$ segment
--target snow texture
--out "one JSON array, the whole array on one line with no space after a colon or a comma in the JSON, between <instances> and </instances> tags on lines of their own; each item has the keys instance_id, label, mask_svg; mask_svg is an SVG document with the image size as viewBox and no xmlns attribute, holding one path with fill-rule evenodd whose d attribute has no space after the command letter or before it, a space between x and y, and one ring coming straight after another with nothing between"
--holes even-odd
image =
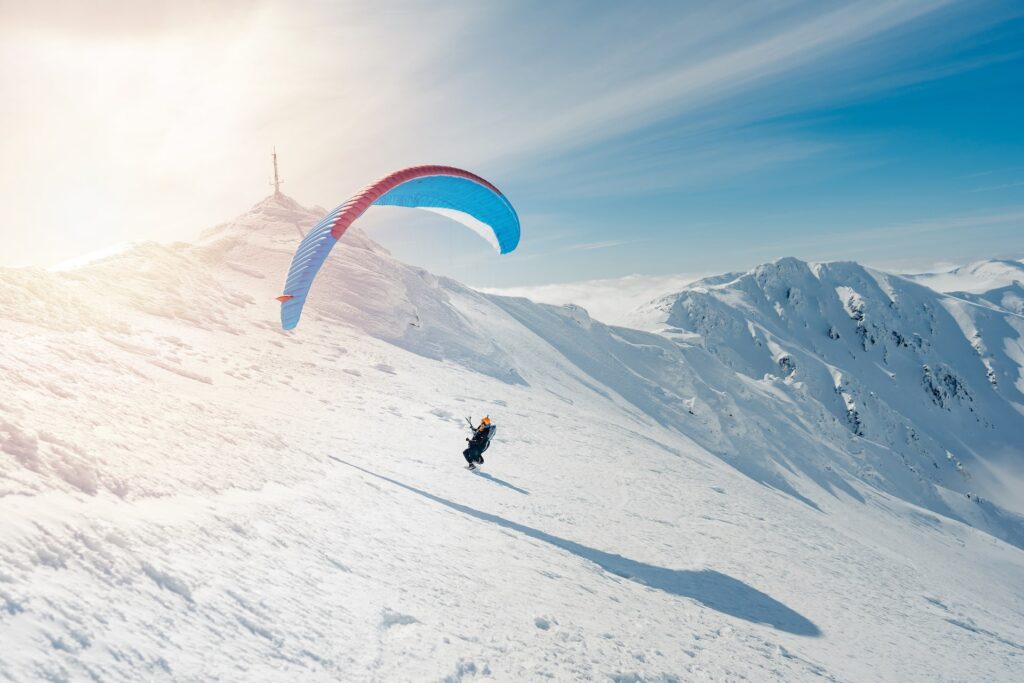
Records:
<instances>
[{"instance_id":1,"label":"snow texture","mask_svg":"<svg viewBox=\"0 0 1024 683\"><path fill-rule=\"evenodd\" d=\"M786 258L745 273L705 279L635 311L632 328L605 325L582 309L482 293L395 260L357 229L345 234L312 290L303 321L293 333L280 330L276 297L297 241L323 214L278 195L190 244L140 244L66 270L0 269L0 680L200 681L739 680L1015 680L1024 660L1024 532L1020 510L1024 421L1024 319L983 292L948 294L852 263L810 264ZM482 471L463 470L464 416L487 414L501 427Z\"/></svg>"}]
</instances>

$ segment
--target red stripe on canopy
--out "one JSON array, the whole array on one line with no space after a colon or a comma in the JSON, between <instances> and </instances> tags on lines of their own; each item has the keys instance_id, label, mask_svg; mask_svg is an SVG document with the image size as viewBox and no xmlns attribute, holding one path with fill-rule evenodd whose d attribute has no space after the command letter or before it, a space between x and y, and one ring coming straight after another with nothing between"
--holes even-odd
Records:
<instances>
[{"instance_id":1,"label":"red stripe on canopy","mask_svg":"<svg viewBox=\"0 0 1024 683\"><path fill-rule=\"evenodd\" d=\"M500 190L483 178L468 171L449 166L433 165L425 165L406 168L388 175L367 186L354 195L342 208L332 226L331 233L336 240L340 238L353 222L360 216L378 199L392 189L408 181L423 177L444 175L465 178L484 186L500 196L503 196Z\"/></svg>"}]
</instances>

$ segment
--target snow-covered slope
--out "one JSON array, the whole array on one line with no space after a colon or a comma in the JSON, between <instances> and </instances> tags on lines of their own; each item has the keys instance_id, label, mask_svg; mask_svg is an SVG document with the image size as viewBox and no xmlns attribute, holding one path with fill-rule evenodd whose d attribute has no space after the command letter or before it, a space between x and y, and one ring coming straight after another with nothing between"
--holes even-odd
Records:
<instances>
[{"instance_id":1,"label":"snow-covered slope","mask_svg":"<svg viewBox=\"0 0 1024 683\"><path fill-rule=\"evenodd\" d=\"M941 292L963 292L978 294L1024 282L1024 262L1016 260L1004 260L994 259L974 262L945 271L903 275L907 278Z\"/></svg>"},{"instance_id":2,"label":"snow-covered slope","mask_svg":"<svg viewBox=\"0 0 1024 683\"><path fill-rule=\"evenodd\" d=\"M485 294L396 261L363 234L350 230L321 275L297 331L281 332L274 299L299 235L322 214L276 196L190 244L144 244L77 269L59 272L0 268L0 678L14 680L587 680L1012 679L1024 650L1024 557L1018 520L980 470L1022 471L1011 435L1020 425L1019 320L957 299L952 309L925 289L841 263L807 279L798 262L765 267L805 284L796 297L744 309L763 285L707 281L674 299L652 331L606 326L580 310ZM462 470L463 414L494 417L499 429L482 474ZM812 305L812 284L850 288ZM884 388L884 380L908 388L905 401ZM875 310L878 291L898 302ZM827 320L840 337L813 326Z\"/></svg>"},{"instance_id":3,"label":"snow-covered slope","mask_svg":"<svg viewBox=\"0 0 1024 683\"><path fill-rule=\"evenodd\" d=\"M1011 260L987 260L973 263L940 273L927 273L904 276L910 279L955 297L988 307L995 307L1019 315L1024 315L1024 262Z\"/></svg>"},{"instance_id":4,"label":"snow-covered slope","mask_svg":"<svg viewBox=\"0 0 1024 683\"><path fill-rule=\"evenodd\" d=\"M851 263L808 264L788 257L732 278L698 282L679 293L655 301L636 312L634 322L685 345L699 345L741 375L776 387L806 408L822 409L849 432L842 449L850 456L838 459L848 474L918 504L978 526L1018 545L1023 545L1021 489L1003 472L1020 472L1024 458L1024 317L943 294L913 282Z\"/></svg>"}]
</instances>

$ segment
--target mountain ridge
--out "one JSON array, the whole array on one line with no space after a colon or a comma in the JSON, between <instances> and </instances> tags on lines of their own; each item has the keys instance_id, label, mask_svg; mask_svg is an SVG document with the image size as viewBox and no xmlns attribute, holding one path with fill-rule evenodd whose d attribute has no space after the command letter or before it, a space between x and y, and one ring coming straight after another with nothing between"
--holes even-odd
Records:
<instances>
[{"instance_id":1,"label":"mountain ridge","mask_svg":"<svg viewBox=\"0 0 1024 683\"><path fill-rule=\"evenodd\" d=\"M939 460L947 460L959 475L969 460L978 460L978 470L989 469L984 455L994 450L1014 452L1007 459L1018 467L1022 459L1015 434L1024 433L1024 397L1019 352L1024 331L1024 320L1012 312L974 305L954 295L942 294L906 279L847 262L810 263L788 258L760 266L730 281L700 281L641 308L633 315L637 325L683 342L702 345L735 370L755 380L765 376L783 377L782 384L810 389L811 393L856 435L881 441L898 452L916 451L922 462L910 467L940 471ZM944 476L939 480L965 495L973 491ZM975 486L986 490L998 492L998 482L991 481ZM1013 492L1001 492L1004 503L1013 503ZM926 442L931 458L919 447ZM903 430L903 436L895 439L892 432Z\"/></svg>"},{"instance_id":2,"label":"mountain ridge","mask_svg":"<svg viewBox=\"0 0 1024 683\"><path fill-rule=\"evenodd\" d=\"M909 449L905 463L895 449L870 438L889 418L857 403L873 387L847 379L845 390L863 413L863 437L851 429L844 399L835 392L819 399L813 377L832 393L833 377L800 345L789 348L787 326L803 331L816 307L809 281L769 326L772 303L743 310L765 316L755 336L764 346L738 344L720 326L677 333L605 325L577 306L538 305L526 299L489 295L394 259L362 231L348 231L317 279L301 325L293 332L281 331L275 298L300 233L320 217L318 211L270 197L193 243L144 244L73 271L0 269L0 675L22 678L315 680L453 679L677 680L681 677L774 679L1006 677L1014 670L1024 636L1018 597L1024 557L1014 515L983 496L967 500L954 462L935 480L909 469L930 452ZM826 308L842 339L815 327L815 344L848 346L865 364L904 331L870 293L872 274L843 279L863 300L864 338L851 314L861 305L833 292ZM462 471L465 417L490 414L500 428L480 475ZM963 421L1004 394L976 389L976 371L964 378L973 400L949 393L950 412ZM726 290L731 306L702 299L719 320L737 322L740 341L752 337L739 304L743 290ZM1001 331L997 313L974 319L989 344ZM899 345L889 351L900 373L912 353ZM785 294L771 267L760 272L766 286ZM973 489L981 459L963 461ZM945 387L938 363L932 370L939 390Z\"/></svg>"}]
</instances>

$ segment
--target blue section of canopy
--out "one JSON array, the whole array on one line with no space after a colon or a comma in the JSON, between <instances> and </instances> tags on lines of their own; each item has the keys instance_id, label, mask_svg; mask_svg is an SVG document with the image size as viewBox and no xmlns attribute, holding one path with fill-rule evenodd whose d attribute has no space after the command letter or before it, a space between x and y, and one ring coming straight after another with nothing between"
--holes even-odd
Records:
<instances>
[{"instance_id":1,"label":"blue section of canopy","mask_svg":"<svg viewBox=\"0 0 1024 683\"><path fill-rule=\"evenodd\" d=\"M282 327L286 330L292 329L297 325L310 287L314 278L337 241L331 234L332 225L344 204L330 213L308 232L301 242L295 255L288 273L284 291L294 297L282 303L281 310Z\"/></svg>"},{"instance_id":2,"label":"blue section of canopy","mask_svg":"<svg viewBox=\"0 0 1024 683\"><path fill-rule=\"evenodd\" d=\"M500 253L504 254L515 250L520 238L520 226L518 216L510 203L504 196L488 187L472 180L458 176L434 175L406 181L380 196L373 204L454 211L471 216L478 224L469 226L474 229L492 230ZM317 274L337 241L331 232L337 222L343 232L353 220L358 220L358 214L351 216L344 212L360 211L360 202L365 195L365 191L329 213L303 238L293 259L283 293L290 298L281 303L281 319L284 330L291 330L297 325L310 288Z\"/></svg>"},{"instance_id":3,"label":"blue section of canopy","mask_svg":"<svg viewBox=\"0 0 1024 683\"><path fill-rule=\"evenodd\" d=\"M436 208L464 212L493 229L501 254L512 252L520 241L520 225L518 217L510 202L502 195L470 179L455 176L437 175L410 180L392 189L375 201L373 205L385 205L415 208Z\"/></svg>"}]
</instances>

